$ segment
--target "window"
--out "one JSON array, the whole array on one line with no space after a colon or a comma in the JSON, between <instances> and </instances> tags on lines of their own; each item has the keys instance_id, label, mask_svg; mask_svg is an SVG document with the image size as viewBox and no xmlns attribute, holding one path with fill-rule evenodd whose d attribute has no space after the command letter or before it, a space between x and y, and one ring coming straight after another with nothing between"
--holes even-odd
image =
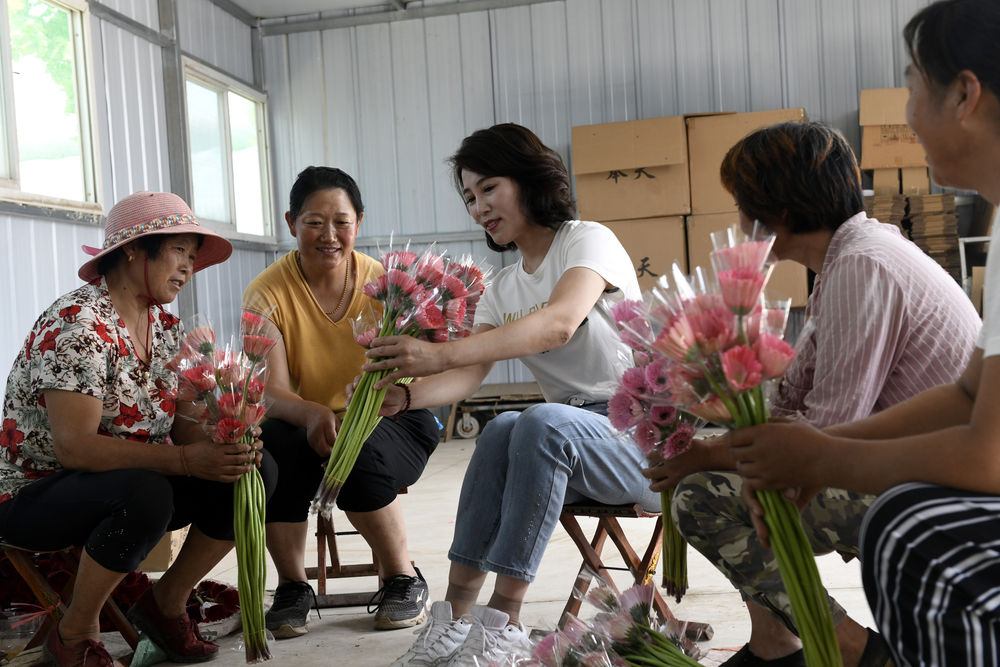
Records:
<instances>
[{"instance_id":1,"label":"window","mask_svg":"<svg viewBox=\"0 0 1000 667\"><path fill-rule=\"evenodd\" d=\"M232 227L240 235L271 236L265 122L265 96L192 61L185 60L185 90L189 139L193 210L201 218Z\"/></svg>"},{"instance_id":2,"label":"window","mask_svg":"<svg viewBox=\"0 0 1000 667\"><path fill-rule=\"evenodd\" d=\"M0 18L0 70L0 182L8 194L31 195L80 202L96 202L95 166L93 159L93 135L89 110L90 93L84 35L84 4L78 0L0 0L3 14Z\"/></svg>"}]
</instances>

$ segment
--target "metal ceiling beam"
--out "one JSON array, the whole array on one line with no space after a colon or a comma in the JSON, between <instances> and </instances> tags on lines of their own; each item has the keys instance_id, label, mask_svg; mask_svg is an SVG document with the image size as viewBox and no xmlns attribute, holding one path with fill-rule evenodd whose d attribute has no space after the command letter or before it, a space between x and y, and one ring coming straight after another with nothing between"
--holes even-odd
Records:
<instances>
[{"instance_id":1,"label":"metal ceiling beam","mask_svg":"<svg viewBox=\"0 0 1000 667\"><path fill-rule=\"evenodd\" d=\"M391 22L414 19L483 11L551 2L558 0L467 0L460 2L428 6L410 9L399 9L355 15L288 23L262 23L260 29L263 36L269 36ZM397 1L393 0L393 4L399 6Z\"/></svg>"},{"instance_id":2,"label":"metal ceiling beam","mask_svg":"<svg viewBox=\"0 0 1000 667\"><path fill-rule=\"evenodd\" d=\"M243 8L231 0L208 0L210 2L250 27L255 27L258 23L258 18L254 16Z\"/></svg>"}]
</instances>

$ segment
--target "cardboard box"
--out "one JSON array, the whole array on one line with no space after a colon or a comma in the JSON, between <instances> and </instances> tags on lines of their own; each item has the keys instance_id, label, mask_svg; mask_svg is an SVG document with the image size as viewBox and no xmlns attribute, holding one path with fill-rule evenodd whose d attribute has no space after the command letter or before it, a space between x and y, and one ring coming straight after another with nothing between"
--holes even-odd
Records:
<instances>
[{"instance_id":1,"label":"cardboard box","mask_svg":"<svg viewBox=\"0 0 1000 667\"><path fill-rule=\"evenodd\" d=\"M601 221L630 219L687 214L690 210L690 198L684 117L678 116L606 124L572 127L572 155L580 219Z\"/></svg>"},{"instance_id":2,"label":"cardboard box","mask_svg":"<svg viewBox=\"0 0 1000 667\"><path fill-rule=\"evenodd\" d=\"M859 109L859 123L862 127L862 142L861 169L868 169L914 167L927 167L925 153L916 136L907 124L905 109L909 91L905 88L887 88L861 90Z\"/></svg>"},{"instance_id":3,"label":"cardboard box","mask_svg":"<svg viewBox=\"0 0 1000 667\"><path fill-rule=\"evenodd\" d=\"M930 183L928 167L907 167L901 169L902 193L909 195L925 195L930 194Z\"/></svg>"},{"instance_id":4,"label":"cardboard box","mask_svg":"<svg viewBox=\"0 0 1000 667\"><path fill-rule=\"evenodd\" d=\"M692 215L687 218L688 262L690 272L697 266L701 266L712 274L710 255L713 248L710 236L712 232L724 229L739 223L738 212L728 212L719 214ZM777 263L765 288L768 298L791 298L793 307L805 307L808 297L808 284L806 267L796 262L785 260Z\"/></svg>"},{"instance_id":5,"label":"cardboard box","mask_svg":"<svg viewBox=\"0 0 1000 667\"><path fill-rule=\"evenodd\" d=\"M803 121L807 119L803 108L794 108L769 111L691 117L687 118L688 154L691 195L691 213L696 214L736 211L735 201L722 185L719 173L722 161L729 150L735 143L753 131L771 124L788 121Z\"/></svg>"},{"instance_id":6,"label":"cardboard box","mask_svg":"<svg viewBox=\"0 0 1000 667\"><path fill-rule=\"evenodd\" d=\"M873 190L876 195L892 195L900 193L900 169L877 169L873 170Z\"/></svg>"},{"instance_id":7,"label":"cardboard box","mask_svg":"<svg viewBox=\"0 0 1000 667\"><path fill-rule=\"evenodd\" d=\"M145 572L162 572L167 570L177 556L187 535L188 528L187 527L166 533L140 564L139 570Z\"/></svg>"},{"instance_id":8,"label":"cardboard box","mask_svg":"<svg viewBox=\"0 0 1000 667\"><path fill-rule=\"evenodd\" d=\"M674 262L677 262L681 269L687 272L685 229L684 218L680 216L610 221L605 223L616 235L629 254L635 266L640 287L644 290L651 288L660 275L668 274Z\"/></svg>"}]
</instances>

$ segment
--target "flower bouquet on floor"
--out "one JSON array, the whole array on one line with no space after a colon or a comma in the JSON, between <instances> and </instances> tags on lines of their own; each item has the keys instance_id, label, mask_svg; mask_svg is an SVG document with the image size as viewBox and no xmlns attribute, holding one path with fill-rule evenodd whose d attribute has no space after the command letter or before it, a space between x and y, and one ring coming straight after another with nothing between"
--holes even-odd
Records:
<instances>
[{"instance_id":1,"label":"flower bouquet on floor","mask_svg":"<svg viewBox=\"0 0 1000 667\"><path fill-rule=\"evenodd\" d=\"M671 390L669 368L673 362L653 351L650 326L645 304L639 301L628 300L616 304L611 311L623 341L632 348L636 365L624 372L616 392L608 402L608 416L612 426L628 436L643 452L651 463L668 460L686 451L703 420L680 411ZM680 601L687 588L687 543L672 521L670 507L673 489L661 492L661 514L663 527L662 550L662 586L667 594Z\"/></svg>"},{"instance_id":2,"label":"flower bouquet on floor","mask_svg":"<svg viewBox=\"0 0 1000 667\"><path fill-rule=\"evenodd\" d=\"M773 235L761 233L755 224L754 234L745 234L737 227L712 234L715 248L711 255L717 283L707 282L699 269L691 282L674 266L673 284L662 278L649 294L649 320L654 332L654 348L671 361L669 383L679 404L688 411L725 427L740 428L768 422L769 416L765 390L767 381L781 377L794 357L794 351L782 338L784 317L761 308L761 296L770 271L768 262ZM782 498L778 490L758 492L770 533L771 542L794 613L807 663L811 666L842 664L825 592L796 507Z\"/></svg>"},{"instance_id":3,"label":"flower bouquet on floor","mask_svg":"<svg viewBox=\"0 0 1000 667\"><path fill-rule=\"evenodd\" d=\"M179 399L194 403L195 415L216 443L253 443L255 430L265 415L264 395L267 353L277 342L265 316L245 311L241 319L241 345L217 346L214 331L210 325L195 326L182 338L180 351L168 366L177 373L179 380ZM238 590L247 663L270 660L263 606L266 578L264 518L266 500L263 481L256 467L252 467L234 485L234 528L238 567Z\"/></svg>"},{"instance_id":4,"label":"flower bouquet on floor","mask_svg":"<svg viewBox=\"0 0 1000 667\"><path fill-rule=\"evenodd\" d=\"M433 342L442 342L468 336L471 331L476 306L485 288L485 276L470 257L455 261L429 251L421 255L405 250L388 252L380 260L385 270L384 274L366 284L363 288L365 294L381 304L381 313L375 325L371 326L373 318L363 315L354 322L356 342L367 348L375 337L407 335ZM313 502L313 510L327 517L333 512L335 500L353 467L361 448L381 419L379 413L386 389L375 390L372 386L392 371L363 372L351 397L336 437L324 476Z\"/></svg>"},{"instance_id":5,"label":"flower bouquet on floor","mask_svg":"<svg viewBox=\"0 0 1000 667\"><path fill-rule=\"evenodd\" d=\"M651 584L638 584L619 594L605 583L591 589L586 598L597 610L596 615L588 622L570 614L566 616L563 628L544 637L533 649L534 665L549 667L580 666L607 667L622 665L653 667L683 667L696 665L703 652L693 641L687 638L685 624L679 621L657 628L652 618L653 588Z\"/></svg>"}]
</instances>

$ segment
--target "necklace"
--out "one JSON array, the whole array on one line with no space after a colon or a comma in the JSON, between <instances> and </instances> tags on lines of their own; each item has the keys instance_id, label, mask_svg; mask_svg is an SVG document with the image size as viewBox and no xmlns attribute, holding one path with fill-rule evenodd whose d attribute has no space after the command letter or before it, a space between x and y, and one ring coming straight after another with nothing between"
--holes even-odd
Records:
<instances>
[{"instance_id":1,"label":"necklace","mask_svg":"<svg viewBox=\"0 0 1000 667\"><path fill-rule=\"evenodd\" d=\"M338 312L344 304L348 291L351 266L351 255L347 255L347 264L345 272L345 278L341 296L334 309L330 311L324 311L324 314L330 316ZM304 277L305 277L305 273L301 259L301 253L295 255L296 257L297 263Z\"/></svg>"},{"instance_id":2,"label":"necklace","mask_svg":"<svg viewBox=\"0 0 1000 667\"><path fill-rule=\"evenodd\" d=\"M347 295L348 291L351 266L351 255L348 255L347 260L347 265L345 271L345 279L342 294L334 310L330 311L324 311L325 314L332 315L340 310L343 305Z\"/></svg>"}]
</instances>

